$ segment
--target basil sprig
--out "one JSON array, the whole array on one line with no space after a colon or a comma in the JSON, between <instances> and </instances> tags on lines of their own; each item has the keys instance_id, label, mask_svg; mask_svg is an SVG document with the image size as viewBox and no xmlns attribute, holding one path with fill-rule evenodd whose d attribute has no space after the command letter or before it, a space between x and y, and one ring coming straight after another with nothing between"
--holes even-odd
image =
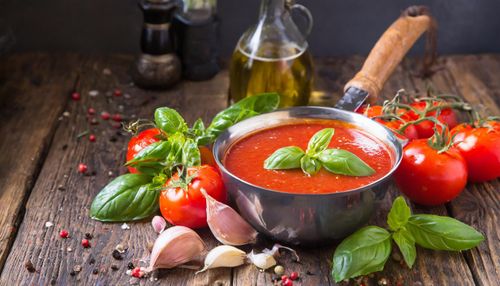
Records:
<instances>
[{"instance_id":1,"label":"basil sprig","mask_svg":"<svg viewBox=\"0 0 500 286\"><path fill-rule=\"evenodd\" d=\"M419 214L412 215L409 207L401 196L396 198L388 215L387 222L389 230L374 226L365 227L357 231L342 241L334 252L332 275L336 282L382 270L391 252L391 237L399 248L408 267L412 268L417 256L416 245L424 248L436 250L459 251L467 250L476 246L484 240L484 236L472 227L450 217L433 215Z\"/></svg>"},{"instance_id":2,"label":"basil sprig","mask_svg":"<svg viewBox=\"0 0 500 286\"><path fill-rule=\"evenodd\" d=\"M275 93L269 93L246 98L217 114L206 129L202 119L197 119L190 129L184 118L175 110L167 107L156 108L154 115L154 124L164 133L160 141L150 144L124 165L136 168L141 174L127 174L116 178L105 186L95 198L91 206L90 215L93 219L110 222L139 220L149 216L156 212L158 208L158 191L166 181L179 166L188 167L201 165L201 156L198 146L211 145L219 134L234 124L249 117L276 109L279 104L279 95Z\"/></svg>"},{"instance_id":3,"label":"basil sprig","mask_svg":"<svg viewBox=\"0 0 500 286\"><path fill-rule=\"evenodd\" d=\"M329 172L342 175L353 176L368 176L375 173L374 169L367 164L354 154L348 151L339 149L327 149L334 134L334 128L325 128L314 134L308 142L308 146L305 152L299 147L295 146L289 146L278 149L264 161L264 168L269 170L290 169L301 168L304 173L311 176L317 173L323 167Z\"/></svg>"}]
</instances>

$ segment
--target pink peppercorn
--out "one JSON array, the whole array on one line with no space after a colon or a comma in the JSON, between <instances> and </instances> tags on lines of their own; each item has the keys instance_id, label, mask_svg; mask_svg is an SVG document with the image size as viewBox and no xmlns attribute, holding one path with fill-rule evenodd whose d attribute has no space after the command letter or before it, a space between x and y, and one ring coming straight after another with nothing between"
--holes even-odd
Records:
<instances>
[{"instance_id":1,"label":"pink peppercorn","mask_svg":"<svg viewBox=\"0 0 500 286\"><path fill-rule=\"evenodd\" d=\"M294 281L295 279L296 281L299 277L299 276L298 272L293 272L291 273L290 274L290 279Z\"/></svg>"},{"instance_id":2,"label":"pink peppercorn","mask_svg":"<svg viewBox=\"0 0 500 286\"><path fill-rule=\"evenodd\" d=\"M95 142L96 140L96 136L94 134L90 134L89 137L89 141L91 142Z\"/></svg>"},{"instance_id":3,"label":"pink peppercorn","mask_svg":"<svg viewBox=\"0 0 500 286\"><path fill-rule=\"evenodd\" d=\"M282 280L282 285L285 286L293 286L293 281L291 279L287 278L284 280Z\"/></svg>"},{"instance_id":4,"label":"pink peppercorn","mask_svg":"<svg viewBox=\"0 0 500 286\"><path fill-rule=\"evenodd\" d=\"M84 174L82 173L86 173L88 169L87 165L83 163L80 163L78 166L78 172Z\"/></svg>"},{"instance_id":5,"label":"pink peppercorn","mask_svg":"<svg viewBox=\"0 0 500 286\"><path fill-rule=\"evenodd\" d=\"M62 238L67 238L69 237L69 233L68 231L63 229L63 230L60 231L59 236Z\"/></svg>"},{"instance_id":6,"label":"pink peppercorn","mask_svg":"<svg viewBox=\"0 0 500 286\"><path fill-rule=\"evenodd\" d=\"M131 276L139 278L141 278L143 274L140 269L140 267L135 267L131 272Z\"/></svg>"},{"instance_id":7,"label":"pink peppercorn","mask_svg":"<svg viewBox=\"0 0 500 286\"><path fill-rule=\"evenodd\" d=\"M88 111L87 111L89 115L94 115L96 112L97 111L93 108L92 107L88 108Z\"/></svg>"},{"instance_id":8,"label":"pink peppercorn","mask_svg":"<svg viewBox=\"0 0 500 286\"><path fill-rule=\"evenodd\" d=\"M117 122L121 122L123 120L121 115L117 113L115 114L113 114L112 119L113 120Z\"/></svg>"},{"instance_id":9,"label":"pink peppercorn","mask_svg":"<svg viewBox=\"0 0 500 286\"><path fill-rule=\"evenodd\" d=\"M119 89L115 89L114 92L114 96L118 97L122 95L122 91Z\"/></svg>"},{"instance_id":10,"label":"pink peppercorn","mask_svg":"<svg viewBox=\"0 0 500 286\"><path fill-rule=\"evenodd\" d=\"M71 94L71 98L75 101L77 101L81 99L80 93L76 92L74 92Z\"/></svg>"},{"instance_id":11,"label":"pink peppercorn","mask_svg":"<svg viewBox=\"0 0 500 286\"><path fill-rule=\"evenodd\" d=\"M84 248L88 248L90 247L90 243L88 239L82 239L81 244Z\"/></svg>"},{"instance_id":12,"label":"pink peppercorn","mask_svg":"<svg viewBox=\"0 0 500 286\"><path fill-rule=\"evenodd\" d=\"M101 119L106 120L108 120L110 118L110 114L107 112L105 111L101 113Z\"/></svg>"}]
</instances>

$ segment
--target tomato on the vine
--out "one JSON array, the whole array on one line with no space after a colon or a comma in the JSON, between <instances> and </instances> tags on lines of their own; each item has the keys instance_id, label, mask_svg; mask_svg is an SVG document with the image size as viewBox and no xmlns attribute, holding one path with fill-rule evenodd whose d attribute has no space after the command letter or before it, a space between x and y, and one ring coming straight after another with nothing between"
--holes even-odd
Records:
<instances>
[{"instance_id":1,"label":"tomato on the vine","mask_svg":"<svg viewBox=\"0 0 500 286\"><path fill-rule=\"evenodd\" d=\"M404 149L401 164L395 172L394 176L396 183L400 190L413 201L420 204L430 206L439 205L450 201L460 194L467 182L467 166L464 159L456 148L452 147L441 153L429 144L428 139L417 139L409 143Z\"/></svg>"},{"instance_id":2,"label":"tomato on the vine","mask_svg":"<svg viewBox=\"0 0 500 286\"><path fill-rule=\"evenodd\" d=\"M439 121L448 126L449 129L455 127L458 123L457 117L451 108L443 108L438 115L436 110L426 112L425 116L430 117L436 117L438 121ZM430 138L434 133L434 125L435 125L432 121L426 120L425 121L418 123L414 125L418 134L419 138ZM418 111L422 112L426 109L427 105L426 101L416 101L409 105ZM419 115L411 110L405 114L409 120L415 120L419 119ZM436 107L440 105L445 104L440 102L433 102L431 107Z\"/></svg>"},{"instance_id":3,"label":"tomato on the vine","mask_svg":"<svg viewBox=\"0 0 500 286\"><path fill-rule=\"evenodd\" d=\"M450 131L453 136L453 140L466 162L468 169L468 178L470 182L482 182L492 180L500 177L500 123L493 121L485 123L489 126L479 127L476 128L469 124L460 124Z\"/></svg>"},{"instance_id":4,"label":"tomato on the vine","mask_svg":"<svg viewBox=\"0 0 500 286\"><path fill-rule=\"evenodd\" d=\"M141 131L130 139L127 150L126 159L128 161L132 160L138 153L146 147L153 143L161 140L159 137L162 133L159 128L152 128ZM138 170L134 168L129 166L128 169L130 173L138 173Z\"/></svg>"},{"instance_id":5,"label":"tomato on the vine","mask_svg":"<svg viewBox=\"0 0 500 286\"><path fill-rule=\"evenodd\" d=\"M370 118L378 117L383 115L383 106L375 105L371 106L361 106L356 112L364 115ZM375 121L384 125L390 129L393 130L397 137L401 135L397 131L402 127L405 122L397 119L387 120L379 118L374 118ZM418 134L415 126L410 125L405 128L404 133L405 138L412 140L418 138ZM405 117L405 111L401 110L398 110L397 113L403 120L409 119Z\"/></svg>"},{"instance_id":6,"label":"tomato on the vine","mask_svg":"<svg viewBox=\"0 0 500 286\"><path fill-rule=\"evenodd\" d=\"M180 225L192 228L199 228L207 226L206 203L205 197L199 189L204 189L207 193L215 199L221 202L225 202L227 198L226 192L220 174L214 167L207 165L188 168L185 174L175 174L169 179L165 185L167 189L162 191L159 198L160 211L165 219L169 222L175 225Z\"/></svg>"}]
</instances>

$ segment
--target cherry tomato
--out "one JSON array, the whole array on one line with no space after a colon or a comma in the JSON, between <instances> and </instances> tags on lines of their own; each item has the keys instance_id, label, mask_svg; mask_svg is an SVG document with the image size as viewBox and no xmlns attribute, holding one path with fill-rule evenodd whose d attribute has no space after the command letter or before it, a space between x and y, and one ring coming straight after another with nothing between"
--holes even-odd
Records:
<instances>
[{"instance_id":1,"label":"cherry tomato","mask_svg":"<svg viewBox=\"0 0 500 286\"><path fill-rule=\"evenodd\" d=\"M466 161L468 169L468 180L471 182L482 182L492 180L500 177L500 125L495 122L491 122L489 127L483 127L475 128L468 124L460 124L451 130L451 134L455 136L453 140L456 144L456 146Z\"/></svg>"},{"instance_id":2,"label":"cherry tomato","mask_svg":"<svg viewBox=\"0 0 500 286\"><path fill-rule=\"evenodd\" d=\"M439 205L450 201L460 194L467 182L467 165L457 148L452 147L447 151L439 154L437 150L428 145L428 139L417 139L409 143L403 150L403 157L400 165L394 174L395 181L401 191L413 201L420 204L430 206Z\"/></svg>"},{"instance_id":3,"label":"cherry tomato","mask_svg":"<svg viewBox=\"0 0 500 286\"><path fill-rule=\"evenodd\" d=\"M161 192L159 200L160 211L166 220L175 225L180 225L192 228L199 228L207 226L206 208L206 203L205 198L200 191L202 188L215 199L221 202L226 202L226 192L220 175L214 167L207 165L203 165L198 167L192 167L187 169L187 177L194 176L185 189L181 187L170 187ZM165 186L169 186L180 180L179 174L176 174L168 180Z\"/></svg>"},{"instance_id":4,"label":"cherry tomato","mask_svg":"<svg viewBox=\"0 0 500 286\"><path fill-rule=\"evenodd\" d=\"M157 128L150 128L152 129L147 129L139 133L131 138L129 142L126 156L126 160L129 161L133 159L139 152L152 143L160 141L161 140L157 137L161 134L161 130ZM128 167L129 173L138 173L138 170L132 167Z\"/></svg>"},{"instance_id":5,"label":"cherry tomato","mask_svg":"<svg viewBox=\"0 0 500 286\"><path fill-rule=\"evenodd\" d=\"M375 106L361 106L356 112L364 115L371 118L383 115L383 106L373 105ZM393 120L389 121L378 118L374 120L384 125L390 129L394 131L398 130L404 123L399 120ZM411 125L406 128L404 132L404 136L408 139L412 140L418 138L418 134L415 126ZM405 112L401 110L396 111L400 117L401 116L404 120L410 121L410 119L405 117ZM396 136L401 137L399 133L395 132Z\"/></svg>"},{"instance_id":6,"label":"cherry tomato","mask_svg":"<svg viewBox=\"0 0 500 286\"><path fill-rule=\"evenodd\" d=\"M452 109L446 108L441 110L440 114L436 118L441 122L447 125L450 129L454 127L458 124L458 121L455 114ZM419 138L430 138L434 133L434 123L430 121L423 121L415 125ZM427 103L423 101L418 102L414 102L409 105L419 111L425 110ZM411 120L415 120L419 118L418 114L412 111L407 111L406 116ZM436 116L437 111L426 112L426 116ZM433 102L433 106L437 106L443 103L437 102Z\"/></svg>"}]
</instances>

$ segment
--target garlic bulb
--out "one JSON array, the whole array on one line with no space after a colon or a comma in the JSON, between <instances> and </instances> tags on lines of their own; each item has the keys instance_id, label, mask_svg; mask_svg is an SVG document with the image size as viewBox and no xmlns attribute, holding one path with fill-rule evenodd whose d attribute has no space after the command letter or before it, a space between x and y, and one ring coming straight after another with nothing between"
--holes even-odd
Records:
<instances>
[{"instance_id":1,"label":"garlic bulb","mask_svg":"<svg viewBox=\"0 0 500 286\"><path fill-rule=\"evenodd\" d=\"M154 216L151 223L152 223L152 226L155 232L159 234L164 231L164 230L166 227L166 222L164 218L160 216Z\"/></svg>"},{"instance_id":2,"label":"garlic bulb","mask_svg":"<svg viewBox=\"0 0 500 286\"><path fill-rule=\"evenodd\" d=\"M253 250L247 255L247 256L250 261L257 267L260 269L265 270L276 265L277 263L275 259L272 254L268 253L263 253L255 254Z\"/></svg>"},{"instance_id":3,"label":"garlic bulb","mask_svg":"<svg viewBox=\"0 0 500 286\"><path fill-rule=\"evenodd\" d=\"M243 245L253 243L255 243L258 232L251 226L233 209L227 205L216 200L208 194L207 194L205 190L201 189L202 194L205 196L206 202L207 223L211 231L217 240L226 245Z\"/></svg>"},{"instance_id":4,"label":"garlic bulb","mask_svg":"<svg viewBox=\"0 0 500 286\"><path fill-rule=\"evenodd\" d=\"M159 268L172 268L190 261L194 258L202 253L205 249L205 245L204 243L198 234L189 228L182 226L172 226L161 233L155 241L151 254L151 258L149 266L146 270L148 271L152 271Z\"/></svg>"},{"instance_id":5,"label":"garlic bulb","mask_svg":"<svg viewBox=\"0 0 500 286\"><path fill-rule=\"evenodd\" d=\"M241 265L245 263L246 253L243 251L235 247L226 245L222 245L216 247L209 252L206 257L204 264L204 268L197 272L196 274L204 271L208 269L220 267L236 267Z\"/></svg>"}]
</instances>

